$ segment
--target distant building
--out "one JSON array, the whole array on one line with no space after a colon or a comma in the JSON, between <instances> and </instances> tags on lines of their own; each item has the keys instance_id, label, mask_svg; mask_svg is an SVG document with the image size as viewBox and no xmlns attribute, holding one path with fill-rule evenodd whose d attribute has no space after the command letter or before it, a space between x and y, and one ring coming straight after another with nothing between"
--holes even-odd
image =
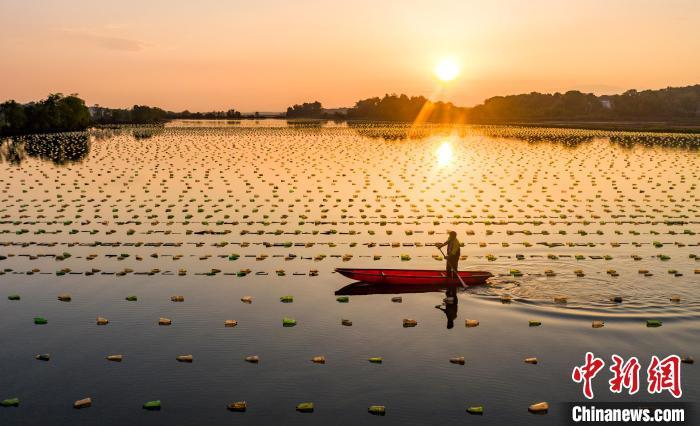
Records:
<instances>
[{"instance_id":1,"label":"distant building","mask_svg":"<svg viewBox=\"0 0 700 426\"><path fill-rule=\"evenodd\" d=\"M88 109L90 116L93 120L97 120L105 118L109 116L109 109L107 108L101 107L97 104L94 105L89 107L88 108Z\"/></svg>"}]
</instances>

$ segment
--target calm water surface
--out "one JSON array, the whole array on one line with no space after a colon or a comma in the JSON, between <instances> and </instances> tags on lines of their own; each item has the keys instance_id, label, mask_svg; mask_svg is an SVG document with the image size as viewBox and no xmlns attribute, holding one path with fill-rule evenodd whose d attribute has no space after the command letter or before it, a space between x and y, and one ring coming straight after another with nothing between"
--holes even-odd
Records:
<instances>
[{"instance_id":1,"label":"calm water surface","mask_svg":"<svg viewBox=\"0 0 700 426\"><path fill-rule=\"evenodd\" d=\"M569 416L563 403L583 400L580 385L571 381L571 372L589 350L609 362L610 355L637 356L645 370L651 355L687 354L700 357L700 285L698 137L509 127L438 127L243 120L232 122L174 122L163 128L116 129L5 140L0 147L0 290L0 399L19 397L21 407L0 409L0 424L359 424L559 424ZM441 255L431 244L444 241L447 229L454 229L463 243L461 269L488 270L496 276L490 284L459 292L453 328L449 328L441 291L404 293L400 304L386 290L356 286L332 270L337 267L443 268ZM671 401L669 394L612 395L607 387L608 373L595 380L596 401ZM700 380L696 365L682 364L683 401L697 402ZM526 407L543 400L552 406L546 416L529 415ZM247 413L227 412L226 405L235 401L248 401ZM386 417L369 416L368 405L386 405ZM158 398L163 410L147 413L140 405ZM74 411L72 402L90 396L93 407ZM295 405L314 401L314 414L296 413ZM465 408L483 404L484 416L470 416ZM178 363L175 356L192 353L194 363ZM646 328L646 319L661 319L662 328ZM104 360L109 354L124 354L121 364ZM284 316L297 319L296 327L282 327ZM403 318L417 319L418 327L403 328ZM327 357L324 366L310 362L316 354ZM454 356L465 356L464 366L448 363ZM479 327L465 328L465 319L479 319ZM259 355L259 365L243 361L247 355ZM337 294L351 294L349 303L336 302ZM158 326L160 316L172 319L172 326ZM49 363L34 359L40 353L51 353ZM592 320L605 320L605 328L592 329ZM33 325L34 316L48 319L48 325ZM107 326L95 325L97 315L109 319ZM374 355L384 357L382 365L367 362ZM223 327L227 318L239 321L235 328ZM525 357L538 357L538 365L524 364ZM70 294L71 302L57 301L58 294ZM280 303L284 295L293 295L294 303ZM184 302L170 302L173 295L184 295ZM541 320L541 327L529 327L528 320Z\"/></svg>"}]
</instances>

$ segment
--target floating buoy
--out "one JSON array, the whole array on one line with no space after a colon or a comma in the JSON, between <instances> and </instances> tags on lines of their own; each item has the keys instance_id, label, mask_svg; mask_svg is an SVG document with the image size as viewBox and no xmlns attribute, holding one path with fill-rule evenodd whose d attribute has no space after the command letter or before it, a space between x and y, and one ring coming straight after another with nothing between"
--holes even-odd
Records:
<instances>
[{"instance_id":1,"label":"floating buoy","mask_svg":"<svg viewBox=\"0 0 700 426\"><path fill-rule=\"evenodd\" d=\"M305 402L297 404L296 409L299 412L308 413L313 412L314 408L314 404L311 402Z\"/></svg>"},{"instance_id":2,"label":"floating buoy","mask_svg":"<svg viewBox=\"0 0 700 426\"><path fill-rule=\"evenodd\" d=\"M179 362L193 363L193 356L190 354L186 355L180 355L176 357L176 360Z\"/></svg>"},{"instance_id":3,"label":"floating buoy","mask_svg":"<svg viewBox=\"0 0 700 426\"><path fill-rule=\"evenodd\" d=\"M368 408L368 411L370 414L384 416L386 413L386 407L381 405L373 405Z\"/></svg>"},{"instance_id":4,"label":"floating buoy","mask_svg":"<svg viewBox=\"0 0 700 426\"><path fill-rule=\"evenodd\" d=\"M557 303L562 304L566 304L568 301L567 297L561 296L557 297L554 297L554 302Z\"/></svg>"},{"instance_id":5,"label":"floating buoy","mask_svg":"<svg viewBox=\"0 0 700 426\"><path fill-rule=\"evenodd\" d=\"M538 363L538 359L535 357L529 357L524 359L524 362L530 364L536 364Z\"/></svg>"},{"instance_id":6,"label":"floating buoy","mask_svg":"<svg viewBox=\"0 0 700 426\"><path fill-rule=\"evenodd\" d=\"M391 301L395 303L402 303L402 297L400 296L396 296L391 298Z\"/></svg>"},{"instance_id":7,"label":"floating buoy","mask_svg":"<svg viewBox=\"0 0 700 426\"><path fill-rule=\"evenodd\" d=\"M662 321L658 320L647 320L646 322L646 326L649 327L661 327L662 325Z\"/></svg>"},{"instance_id":8,"label":"floating buoy","mask_svg":"<svg viewBox=\"0 0 700 426\"><path fill-rule=\"evenodd\" d=\"M160 317L162 318L159 318L158 324L163 326L167 326L172 324L172 320L171 319Z\"/></svg>"},{"instance_id":9,"label":"floating buoy","mask_svg":"<svg viewBox=\"0 0 700 426\"><path fill-rule=\"evenodd\" d=\"M75 401L73 405L75 409L79 409L91 407L92 403L92 399L88 397Z\"/></svg>"},{"instance_id":10,"label":"floating buoy","mask_svg":"<svg viewBox=\"0 0 700 426\"><path fill-rule=\"evenodd\" d=\"M414 327L418 325L418 324L417 320L408 318L404 318L406 319L403 319L403 327Z\"/></svg>"},{"instance_id":11,"label":"floating buoy","mask_svg":"<svg viewBox=\"0 0 700 426\"><path fill-rule=\"evenodd\" d=\"M297 323L295 319L284 317L282 321L283 328L284 327L292 327L296 325Z\"/></svg>"},{"instance_id":12,"label":"floating buoy","mask_svg":"<svg viewBox=\"0 0 700 426\"><path fill-rule=\"evenodd\" d=\"M480 322L478 320L472 319L466 319L465 322L465 326L470 328L479 326Z\"/></svg>"},{"instance_id":13,"label":"floating buoy","mask_svg":"<svg viewBox=\"0 0 700 426\"><path fill-rule=\"evenodd\" d=\"M106 325L109 323L108 319L107 319L103 317L99 317L99 315L96 319L96 324L99 325Z\"/></svg>"},{"instance_id":14,"label":"floating buoy","mask_svg":"<svg viewBox=\"0 0 700 426\"><path fill-rule=\"evenodd\" d=\"M681 301L681 297L679 296L671 296L670 299L671 302L676 303L680 303Z\"/></svg>"},{"instance_id":15,"label":"floating buoy","mask_svg":"<svg viewBox=\"0 0 700 426\"><path fill-rule=\"evenodd\" d=\"M245 357L245 361L251 363L259 363L259 356L255 355L250 355L252 356L247 356Z\"/></svg>"},{"instance_id":16,"label":"floating buoy","mask_svg":"<svg viewBox=\"0 0 700 426\"><path fill-rule=\"evenodd\" d=\"M15 301L19 301L20 299L20 295L16 294L13 294L8 296L8 300Z\"/></svg>"},{"instance_id":17,"label":"floating buoy","mask_svg":"<svg viewBox=\"0 0 700 426\"><path fill-rule=\"evenodd\" d=\"M321 364L325 364L326 360L324 356L315 356L310 360L314 363Z\"/></svg>"},{"instance_id":18,"label":"floating buoy","mask_svg":"<svg viewBox=\"0 0 700 426\"><path fill-rule=\"evenodd\" d=\"M159 400L155 400L153 401L149 401L143 404L143 408L147 410L160 410L161 408L161 401Z\"/></svg>"},{"instance_id":19,"label":"floating buoy","mask_svg":"<svg viewBox=\"0 0 700 426\"><path fill-rule=\"evenodd\" d=\"M529 411L532 413L539 413L543 414L547 412L549 408L549 406L547 402L541 402L530 405L528 408L528 412Z\"/></svg>"},{"instance_id":20,"label":"floating buoy","mask_svg":"<svg viewBox=\"0 0 700 426\"><path fill-rule=\"evenodd\" d=\"M352 321L347 319L341 319L341 324L344 326L352 326Z\"/></svg>"},{"instance_id":21,"label":"floating buoy","mask_svg":"<svg viewBox=\"0 0 700 426\"><path fill-rule=\"evenodd\" d=\"M175 295L177 296L171 296L171 301L174 302L184 302L184 296L180 295Z\"/></svg>"},{"instance_id":22,"label":"floating buoy","mask_svg":"<svg viewBox=\"0 0 700 426\"><path fill-rule=\"evenodd\" d=\"M623 301L623 300L622 296L615 296L610 299L610 300L615 303L622 303Z\"/></svg>"},{"instance_id":23,"label":"floating buoy","mask_svg":"<svg viewBox=\"0 0 700 426\"><path fill-rule=\"evenodd\" d=\"M501 295L500 298L501 303L506 304L511 303L512 299L512 296L506 295Z\"/></svg>"},{"instance_id":24,"label":"floating buoy","mask_svg":"<svg viewBox=\"0 0 700 426\"><path fill-rule=\"evenodd\" d=\"M292 303L294 299L293 300L293 296L289 295L285 296L280 297L280 301L283 303Z\"/></svg>"},{"instance_id":25,"label":"floating buoy","mask_svg":"<svg viewBox=\"0 0 700 426\"><path fill-rule=\"evenodd\" d=\"M529 320L529 325L530 327L534 327L541 326L541 321L535 320Z\"/></svg>"},{"instance_id":26,"label":"floating buoy","mask_svg":"<svg viewBox=\"0 0 700 426\"><path fill-rule=\"evenodd\" d=\"M123 359L123 355L118 354L116 355L109 355L105 358L109 361L117 362L121 362Z\"/></svg>"},{"instance_id":27,"label":"floating buoy","mask_svg":"<svg viewBox=\"0 0 700 426\"><path fill-rule=\"evenodd\" d=\"M381 363L383 362L383 358L381 357L371 357L367 360L371 363Z\"/></svg>"},{"instance_id":28,"label":"floating buoy","mask_svg":"<svg viewBox=\"0 0 700 426\"><path fill-rule=\"evenodd\" d=\"M482 406L469 406L471 407L467 407L466 411L470 414L479 415L483 415L484 413L484 407Z\"/></svg>"},{"instance_id":29,"label":"floating buoy","mask_svg":"<svg viewBox=\"0 0 700 426\"><path fill-rule=\"evenodd\" d=\"M349 297L347 296L340 296L335 300L340 303L348 303L349 301Z\"/></svg>"},{"instance_id":30,"label":"floating buoy","mask_svg":"<svg viewBox=\"0 0 700 426\"><path fill-rule=\"evenodd\" d=\"M10 398L0 401L0 406L7 407L18 407L20 403L20 402L19 398Z\"/></svg>"},{"instance_id":31,"label":"floating buoy","mask_svg":"<svg viewBox=\"0 0 700 426\"><path fill-rule=\"evenodd\" d=\"M39 354L35 356L36 359L42 361L49 361L50 359L50 354Z\"/></svg>"},{"instance_id":32,"label":"floating buoy","mask_svg":"<svg viewBox=\"0 0 700 426\"><path fill-rule=\"evenodd\" d=\"M225 327L233 327L237 326L238 322L235 320L225 320L225 324L224 322Z\"/></svg>"},{"instance_id":33,"label":"floating buoy","mask_svg":"<svg viewBox=\"0 0 700 426\"><path fill-rule=\"evenodd\" d=\"M241 298L241 301L244 303L251 304L253 300L253 297L251 296L245 296Z\"/></svg>"},{"instance_id":34,"label":"floating buoy","mask_svg":"<svg viewBox=\"0 0 700 426\"><path fill-rule=\"evenodd\" d=\"M48 320L42 317L35 317L34 320L34 324L39 325L44 325L48 323Z\"/></svg>"},{"instance_id":35,"label":"floating buoy","mask_svg":"<svg viewBox=\"0 0 700 426\"><path fill-rule=\"evenodd\" d=\"M604 325L604 321L600 320L593 320L592 323L592 328L602 328Z\"/></svg>"},{"instance_id":36,"label":"floating buoy","mask_svg":"<svg viewBox=\"0 0 700 426\"><path fill-rule=\"evenodd\" d=\"M231 403L227 407L228 411L241 412L245 412L247 408L247 404L246 401L239 401Z\"/></svg>"},{"instance_id":37,"label":"floating buoy","mask_svg":"<svg viewBox=\"0 0 700 426\"><path fill-rule=\"evenodd\" d=\"M465 363L465 357L461 356L462 357L454 357L449 359L449 362L455 364L464 365Z\"/></svg>"},{"instance_id":38,"label":"floating buoy","mask_svg":"<svg viewBox=\"0 0 700 426\"><path fill-rule=\"evenodd\" d=\"M130 301L137 301L137 296L133 295L130 295L126 297L125 300Z\"/></svg>"},{"instance_id":39,"label":"floating buoy","mask_svg":"<svg viewBox=\"0 0 700 426\"><path fill-rule=\"evenodd\" d=\"M72 298L70 295L66 294L60 294L62 295L58 295L57 299L60 301L65 302L69 302L73 299Z\"/></svg>"}]
</instances>

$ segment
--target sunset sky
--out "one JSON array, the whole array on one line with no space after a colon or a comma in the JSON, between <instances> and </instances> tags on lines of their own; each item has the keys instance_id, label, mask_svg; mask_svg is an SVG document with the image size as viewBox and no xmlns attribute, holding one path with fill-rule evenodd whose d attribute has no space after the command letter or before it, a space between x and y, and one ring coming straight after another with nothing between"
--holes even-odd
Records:
<instances>
[{"instance_id":1,"label":"sunset sky","mask_svg":"<svg viewBox=\"0 0 700 426\"><path fill-rule=\"evenodd\" d=\"M50 92L79 93L88 103L114 107L148 104L174 110L206 111L233 108L244 111L279 111L296 102L319 100L327 107L351 106L358 99L395 92L451 101L469 107L491 96L536 91L564 91L572 89L615 94L630 88L644 89L700 83L700 0L519 1L515 0L395 1L272 1L200 0L196 1L0 0L0 100L13 99L23 102L44 97ZM453 57L461 67L457 79L442 85L432 72L437 62L446 57Z\"/></svg>"}]
</instances>

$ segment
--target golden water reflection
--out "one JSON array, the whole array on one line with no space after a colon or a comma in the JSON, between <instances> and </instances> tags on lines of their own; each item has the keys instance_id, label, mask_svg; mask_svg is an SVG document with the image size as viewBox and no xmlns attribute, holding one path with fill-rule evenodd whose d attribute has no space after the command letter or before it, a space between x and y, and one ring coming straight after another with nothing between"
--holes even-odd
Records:
<instances>
[{"instance_id":1,"label":"golden water reflection","mask_svg":"<svg viewBox=\"0 0 700 426\"><path fill-rule=\"evenodd\" d=\"M439 147L436 152L436 156L438 160L438 164L442 166L447 165L452 161L453 157L453 151L451 145L449 141L444 141Z\"/></svg>"}]
</instances>

